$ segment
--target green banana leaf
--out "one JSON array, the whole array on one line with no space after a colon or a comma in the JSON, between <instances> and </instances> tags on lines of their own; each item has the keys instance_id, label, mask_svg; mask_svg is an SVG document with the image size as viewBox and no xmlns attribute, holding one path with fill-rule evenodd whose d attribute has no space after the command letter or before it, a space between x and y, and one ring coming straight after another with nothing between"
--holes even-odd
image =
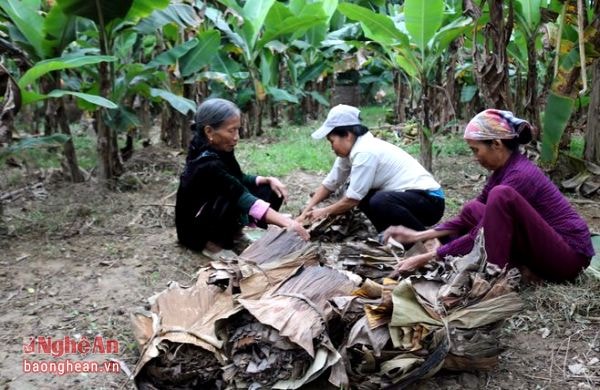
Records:
<instances>
[{"instance_id":1,"label":"green banana leaf","mask_svg":"<svg viewBox=\"0 0 600 390\"><path fill-rule=\"evenodd\" d=\"M242 16L244 17L244 23L242 26L241 31L242 35L250 48L254 48L256 44L266 18L271 7L274 4L275 0L248 0L244 3Z\"/></svg>"},{"instance_id":2,"label":"green banana leaf","mask_svg":"<svg viewBox=\"0 0 600 390\"><path fill-rule=\"evenodd\" d=\"M596 253L594 257L593 257L589 266L585 272L590 276L600 279L600 235L593 235L592 238L592 242Z\"/></svg>"},{"instance_id":3,"label":"green banana leaf","mask_svg":"<svg viewBox=\"0 0 600 390\"><path fill-rule=\"evenodd\" d=\"M80 67L85 65L96 64L104 61L109 62L115 61L117 57L111 56L75 56L77 57L64 58L66 57L58 58L54 58L38 62L31 68L19 79L18 84L21 90L30 85L39 78L53 71Z\"/></svg>"},{"instance_id":4,"label":"green banana leaf","mask_svg":"<svg viewBox=\"0 0 600 390\"><path fill-rule=\"evenodd\" d=\"M423 57L429 42L439 28L441 27L444 14L444 4L443 0L430 0L426 1L418 0L406 0L404 3L404 10L406 27L412 38L421 52Z\"/></svg>"},{"instance_id":5,"label":"green banana leaf","mask_svg":"<svg viewBox=\"0 0 600 390\"><path fill-rule=\"evenodd\" d=\"M199 44L199 40L194 38L180 45L176 46L169 50L163 52L148 63L148 66L153 67L161 65L165 65L166 66L175 64L177 60L186 54L192 49Z\"/></svg>"},{"instance_id":6,"label":"green banana leaf","mask_svg":"<svg viewBox=\"0 0 600 390\"><path fill-rule=\"evenodd\" d=\"M22 92L22 100L23 104L29 104L38 101L51 98L58 98L62 97L66 95L71 95L83 100L96 106L104 107L110 109L114 109L118 107L115 103L101 96L95 95L79 92L63 90L54 90L46 95L24 90Z\"/></svg>"},{"instance_id":7,"label":"green banana leaf","mask_svg":"<svg viewBox=\"0 0 600 390\"><path fill-rule=\"evenodd\" d=\"M396 28L393 21L388 16L376 13L366 8L354 4L346 3L342 3L338 5L338 10L348 18L360 22L364 32L367 37L376 41L382 44L395 44L399 43L403 46L409 47L409 39L406 35Z\"/></svg>"},{"instance_id":8,"label":"green banana leaf","mask_svg":"<svg viewBox=\"0 0 600 390\"><path fill-rule=\"evenodd\" d=\"M101 17L105 25L113 20L128 17L133 19L146 17L151 14L154 10L164 8L168 6L170 2L169 0L108 0L98 1L101 10L97 9L96 1L82 0L56 0L59 5L65 14L70 15L76 15L90 19L99 24Z\"/></svg>"},{"instance_id":9,"label":"green banana leaf","mask_svg":"<svg viewBox=\"0 0 600 390\"><path fill-rule=\"evenodd\" d=\"M59 146L63 144L68 141L69 137L64 134L57 134L59 133L47 136L26 138L11 144L5 148L0 148L0 160L12 154L23 150L39 148L46 147Z\"/></svg>"},{"instance_id":10,"label":"green banana leaf","mask_svg":"<svg viewBox=\"0 0 600 390\"><path fill-rule=\"evenodd\" d=\"M287 91L279 88L271 87L267 87L267 93L272 97L274 101L279 102L284 101L298 104L300 99Z\"/></svg>"},{"instance_id":11,"label":"green banana leaf","mask_svg":"<svg viewBox=\"0 0 600 390\"><path fill-rule=\"evenodd\" d=\"M185 77L192 75L210 63L213 57L217 55L219 50L221 38L219 31L212 29L207 31L202 32L197 36L198 44L189 50L186 54L182 56L180 60L181 74Z\"/></svg>"},{"instance_id":12,"label":"green banana leaf","mask_svg":"<svg viewBox=\"0 0 600 390\"><path fill-rule=\"evenodd\" d=\"M526 31L528 35L532 34L539 24L541 20L541 0L517 0L515 4L515 13L518 21Z\"/></svg>"},{"instance_id":13,"label":"green banana leaf","mask_svg":"<svg viewBox=\"0 0 600 390\"><path fill-rule=\"evenodd\" d=\"M13 0L0 0L0 7L8 16L22 35L26 38L28 42L33 48L38 58L46 58L46 53L43 46L44 36L42 29L44 25L44 18L39 14L40 4L40 0L25 0L21 1Z\"/></svg>"},{"instance_id":14,"label":"green banana leaf","mask_svg":"<svg viewBox=\"0 0 600 390\"><path fill-rule=\"evenodd\" d=\"M163 89L152 88L150 91L152 97L159 97L166 101L175 109L184 115L188 114L190 112L195 112L196 108L195 104L192 100L173 94L173 93Z\"/></svg>"},{"instance_id":15,"label":"green banana leaf","mask_svg":"<svg viewBox=\"0 0 600 390\"><path fill-rule=\"evenodd\" d=\"M541 159L542 163L551 165L556 162L558 155L558 147L562 136L565 130L574 107L574 99L566 96L557 95L555 91L551 91L548 97L545 109L543 120L542 144Z\"/></svg>"},{"instance_id":16,"label":"green banana leaf","mask_svg":"<svg viewBox=\"0 0 600 390\"><path fill-rule=\"evenodd\" d=\"M45 39L43 43L45 51L52 56L60 55L70 43L76 40L77 29L76 18L73 16L65 15L62 11L60 7L52 7L44 19L44 25L43 29L46 35Z\"/></svg>"},{"instance_id":17,"label":"green banana leaf","mask_svg":"<svg viewBox=\"0 0 600 390\"><path fill-rule=\"evenodd\" d=\"M168 24L173 24L183 29L190 26L194 27L199 25L201 22L194 9L191 5L185 4L170 4L167 8L159 10L155 10L150 16L140 21L134 28L137 31L144 34L154 34L157 29L159 29Z\"/></svg>"}]
</instances>

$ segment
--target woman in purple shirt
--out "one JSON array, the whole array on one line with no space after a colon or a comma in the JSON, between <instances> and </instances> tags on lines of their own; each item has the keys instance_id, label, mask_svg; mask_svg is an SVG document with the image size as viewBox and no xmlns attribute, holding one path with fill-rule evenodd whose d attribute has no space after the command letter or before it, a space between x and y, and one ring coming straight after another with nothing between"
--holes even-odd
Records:
<instances>
[{"instance_id":1,"label":"woman in purple shirt","mask_svg":"<svg viewBox=\"0 0 600 390\"><path fill-rule=\"evenodd\" d=\"M500 266L517 267L549 281L573 280L580 272L588 266L594 253L589 230L586 224L556 187L540 169L519 152L519 145L529 142L532 137L532 128L526 121L517 118L507 111L488 109L476 115L466 127L464 137L479 164L492 173L480 195L475 199L465 204L458 216L431 229L419 232L400 226L389 227L384 234L384 239L391 237L403 243L410 243L444 237L450 238L449 242L427 253L409 258L401 262L397 268L397 272L408 272L419 268L436 257L442 259L449 255L458 256L468 254L473 247L476 235L482 227L489 262Z\"/></svg>"}]
</instances>

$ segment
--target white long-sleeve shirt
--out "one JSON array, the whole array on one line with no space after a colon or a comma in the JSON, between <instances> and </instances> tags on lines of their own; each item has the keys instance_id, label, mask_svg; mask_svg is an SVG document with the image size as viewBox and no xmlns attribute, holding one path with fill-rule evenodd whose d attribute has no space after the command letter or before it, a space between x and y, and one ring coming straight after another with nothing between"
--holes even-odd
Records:
<instances>
[{"instance_id":1,"label":"white long-sleeve shirt","mask_svg":"<svg viewBox=\"0 0 600 390\"><path fill-rule=\"evenodd\" d=\"M376 138L369 132L357 138L348 157L338 157L329 173L322 183L324 187L331 191L336 191L350 176L350 183L345 195L350 199L360 200L366 196L369 191L373 189L383 191L428 190L439 190L440 186L429 172L415 159L403 150L396 146L385 141Z\"/></svg>"}]
</instances>

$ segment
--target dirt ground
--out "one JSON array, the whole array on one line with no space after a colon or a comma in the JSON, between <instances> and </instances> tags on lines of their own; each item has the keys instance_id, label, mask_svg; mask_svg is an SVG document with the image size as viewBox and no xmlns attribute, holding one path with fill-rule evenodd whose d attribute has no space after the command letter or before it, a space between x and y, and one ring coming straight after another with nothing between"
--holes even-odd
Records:
<instances>
[{"instance_id":1,"label":"dirt ground","mask_svg":"<svg viewBox=\"0 0 600 390\"><path fill-rule=\"evenodd\" d=\"M135 308L143 306L148 297L164 289L170 280L189 285L198 269L206 259L177 245L173 219L176 189L183 156L167 150L151 147L138 153L128 164L129 173L120 181L120 192L106 192L93 182L66 184L55 171L25 172L15 168L3 168L0 181L0 195L27 187L4 203L4 223L0 228L0 342L0 386L7 389L131 389L134 385L127 379L126 368L133 369L138 356L138 350L130 328L129 315ZM586 277L573 285L532 287L524 288L522 294L526 304L525 310L505 323L503 339L506 349L497 368L488 372L458 373L441 373L414 386L418 389L600 389L600 284ZM444 186L449 200L447 216L456 213L462 204L477 193L484 181L483 172L466 157L437 159L435 163L436 175ZM102 341L117 340L119 348L117 353L73 354L57 357L44 353L26 354L23 347L31 338L43 336L57 340L102 337ZM119 363L121 372L54 375L43 373L24 372L27 363L65 359ZM284 211L296 214L312 189L321 181L318 175L298 171L284 179L292 195ZM598 201L573 197L574 204L595 232L600 232L600 209Z\"/></svg>"}]
</instances>

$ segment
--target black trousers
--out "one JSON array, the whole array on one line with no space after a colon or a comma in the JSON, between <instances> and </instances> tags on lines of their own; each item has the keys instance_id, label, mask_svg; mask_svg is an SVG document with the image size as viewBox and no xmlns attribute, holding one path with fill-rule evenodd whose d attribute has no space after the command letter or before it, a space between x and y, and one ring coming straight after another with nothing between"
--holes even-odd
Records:
<instances>
[{"instance_id":1,"label":"black trousers","mask_svg":"<svg viewBox=\"0 0 600 390\"><path fill-rule=\"evenodd\" d=\"M403 192L389 191L375 191L371 190L363 200L359 203L360 210L363 211L379 232L383 231L390 226L401 225L419 231L423 231L429 226L433 225L439 221L443 215L445 207L445 199L431 195L427 191L419 190L408 190Z\"/></svg>"},{"instance_id":2,"label":"black trousers","mask_svg":"<svg viewBox=\"0 0 600 390\"><path fill-rule=\"evenodd\" d=\"M206 203L196 217L195 225L199 227L198 235L203 247L208 240L226 249L232 249L235 238L239 236L243 227L241 220L241 214L237 204L233 204L228 201L225 196L219 196L213 200ZM258 185L249 185L248 189L253 195L269 203L272 209L277 210L282 206L283 198L278 197L268 184ZM267 223L262 220L257 220L249 215L249 221L262 228L267 228Z\"/></svg>"}]
</instances>

